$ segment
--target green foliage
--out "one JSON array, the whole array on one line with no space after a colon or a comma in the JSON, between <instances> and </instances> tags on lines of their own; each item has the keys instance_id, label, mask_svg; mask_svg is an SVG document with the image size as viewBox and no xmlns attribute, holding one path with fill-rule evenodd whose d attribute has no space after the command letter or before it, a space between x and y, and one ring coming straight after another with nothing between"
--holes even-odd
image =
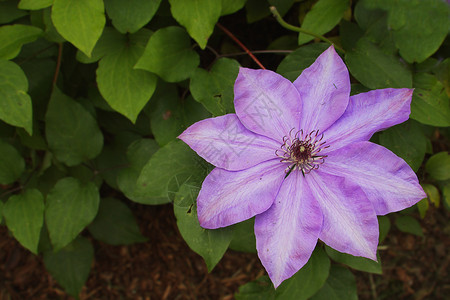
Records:
<instances>
[{"instance_id":1,"label":"green foliage","mask_svg":"<svg viewBox=\"0 0 450 300\"><path fill-rule=\"evenodd\" d=\"M390 128L384 131L380 135L380 144L386 147L405 160L411 167L416 172L422 164L425 154L428 140L424 134L419 124L412 121L408 121L401 124Z\"/></svg>"},{"instance_id":2,"label":"green foliage","mask_svg":"<svg viewBox=\"0 0 450 300\"><path fill-rule=\"evenodd\" d=\"M28 9L29 10L37 10L48 7L52 5L54 0L20 0L20 2L18 5L19 8L24 10Z\"/></svg>"},{"instance_id":3,"label":"green foliage","mask_svg":"<svg viewBox=\"0 0 450 300\"><path fill-rule=\"evenodd\" d=\"M0 119L14 126L23 127L28 133L32 134L32 110L31 97L27 94L28 86L28 82L26 76L21 68L13 62L0 59L0 95L2 99L2 103L0 106Z\"/></svg>"},{"instance_id":4,"label":"green foliage","mask_svg":"<svg viewBox=\"0 0 450 300\"><path fill-rule=\"evenodd\" d=\"M67 293L77 298L86 280L87 280L94 257L94 249L90 242L86 238L79 237L70 244L66 246L58 252L54 252L51 250L44 252L44 262L45 266L49 272L58 282L62 286L63 286Z\"/></svg>"},{"instance_id":5,"label":"green foliage","mask_svg":"<svg viewBox=\"0 0 450 300\"><path fill-rule=\"evenodd\" d=\"M233 237L230 243L229 248L236 251L250 252L257 253L256 246L256 238L254 232L254 221L255 223L254 217L250 219L233 225Z\"/></svg>"},{"instance_id":6,"label":"green foliage","mask_svg":"<svg viewBox=\"0 0 450 300\"><path fill-rule=\"evenodd\" d=\"M7 1L3 0L0 4L0 24L6 24L27 15L27 12L18 8L16 0L9 0Z\"/></svg>"},{"instance_id":7,"label":"green foliage","mask_svg":"<svg viewBox=\"0 0 450 300\"><path fill-rule=\"evenodd\" d=\"M0 40L3 41L0 45L0 59L11 59L16 57L19 53L21 49L24 44L32 42L38 38L38 36L42 34L42 30L36 27L26 25L16 24L14 25L7 25L0 27Z\"/></svg>"},{"instance_id":8,"label":"green foliage","mask_svg":"<svg viewBox=\"0 0 450 300\"><path fill-rule=\"evenodd\" d=\"M449 13L449 7L444 1L436 0L406 0L394 1L376 0L378 1L365 0L373 7L380 8L388 11L388 23L393 32L393 37L402 57L409 62L422 62L437 50L448 33L449 21L448 15Z\"/></svg>"},{"instance_id":9,"label":"green foliage","mask_svg":"<svg viewBox=\"0 0 450 300\"><path fill-rule=\"evenodd\" d=\"M104 5L102 0L54 0L51 16L53 22L59 34L61 34L66 40L70 42L76 47L82 51L89 57L96 43L100 37L106 22L104 11Z\"/></svg>"},{"instance_id":10,"label":"green foliage","mask_svg":"<svg viewBox=\"0 0 450 300\"><path fill-rule=\"evenodd\" d=\"M341 253L327 246L326 247L326 252L330 258L339 263L341 263L351 267L354 269L370 273L382 274L382 270L379 255L377 255L378 262L362 257L358 257L343 253Z\"/></svg>"},{"instance_id":11,"label":"green foliage","mask_svg":"<svg viewBox=\"0 0 450 300\"><path fill-rule=\"evenodd\" d=\"M268 277L263 277L255 281L245 284L239 288L239 292L235 296L237 300L265 299L288 300L299 300L308 299L322 289L326 283L329 273L333 268L330 269L330 261L324 250L320 248L316 248L307 264L289 279L285 281L275 290L272 284L268 279Z\"/></svg>"},{"instance_id":12,"label":"green foliage","mask_svg":"<svg viewBox=\"0 0 450 300\"><path fill-rule=\"evenodd\" d=\"M413 234L418 236L423 237L423 232L419 222L414 218L412 216L406 215L401 215L403 216L398 216L395 221L395 225L399 230L404 232Z\"/></svg>"},{"instance_id":13,"label":"green foliage","mask_svg":"<svg viewBox=\"0 0 450 300\"><path fill-rule=\"evenodd\" d=\"M212 33L222 11L221 1L199 0L169 0L173 17L182 25L186 28L189 34L199 45L203 49L205 48L209 37Z\"/></svg>"},{"instance_id":14,"label":"green foliage","mask_svg":"<svg viewBox=\"0 0 450 300\"><path fill-rule=\"evenodd\" d=\"M336 26L344 15L344 13L349 6L350 2L349 0L319 0L306 15L300 27L304 29L321 35L328 32ZM314 37L307 35L303 33L300 33L298 39L298 44L300 45L305 43L311 41Z\"/></svg>"},{"instance_id":15,"label":"green foliage","mask_svg":"<svg viewBox=\"0 0 450 300\"><path fill-rule=\"evenodd\" d=\"M174 204L174 213L177 219L177 225L182 236L191 249L203 257L207 266L209 272L212 270L222 257L231 241L233 233L229 228L222 228L213 230L209 229L205 229L200 226L197 215L196 206L196 199L200 188L197 182L187 181L181 185L181 186L175 197Z\"/></svg>"},{"instance_id":16,"label":"green foliage","mask_svg":"<svg viewBox=\"0 0 450 300\"><path fill-rule=\"evenodd\" d=\"M139 113L151 97L156 87L157 79L155 75L141 70L137 70L133 68L137 61L144 51L144 47L151 33L149 30L144 29L128 37L128 39L122 39L122 45L107 51L104 56L100 61L97 71L97 80L99 91L111 107L118 112L123 114L134 123Z\"/></svg>"},{"instance_id":17,"label":"green foliage","mask_svg":"<svg viewBox=\"0 0 450 300\"><path fill-rule=\"evenodd\" d=\"M319 291L319 292L312 297L311 300L327 300L331 299L340 300L354 300L358 299L357 294L356 287L356 283L355 279L353 275L349 270L342 267L336 266L333 265L330 270L330 275L324 285Z\"/></svg>"},{"instance_id":18,"label":"green foliage","mask_svg":"<svg viewBox=\"0 0 450 300\"><path fill-rule=\"evenodd\" d=\"M100 200L97 187L91 182L84 184L74 178L69 177L59 180L47 196L45 211L45 219L51 241L56 252L67 245L93 220L97 213Z\"/></svg>"},{"instance_id":19,"label":"green foliage","mask_svg":"<svg viewBox=\"0 0 450 300\"><path fill-rule=\"evenodd\" d=\"M177 191L171 189L171 184L175 184L178 189L185 181L193 179L200 178L205 175L205 170L194 152L184 143L180 141L173 141L158 150L144 166L137 180L137 184L135 194L154 198L166 198L169 202L169 195Z\"/></svg>"},{"instance_id":20,"label":"green foliage","mask_svg":"<svg viewBox=\"0 0 450 300\"><path fill-rule=\"evenodd\" d=\"M202 181L213 168L177 138L188 126L202 119L233 113L234 83L240 67L255 68L256 64L251 61L225 31L215 25L219 22L261 60L264 66L294 81L330 44L306 34L285 30L270 15L269 6L275 6L282 16L317 35L325 34L345 60L352 79L352 94L379 88L414 88L410 120L376 135L373 139L404 159L418 173L428 197L416 205L423 219L430 206L450 208L448 129L450 125L450 67L448 35L450 6L442 0L320 0L316 1L274 0L128 0L0 0L0 208L0 219L19 243L35 254L43 253L45 266L68 294L77 297L89 273L93 258L93 246L82 235L116 245L144 242L127 200L146 205L173 204L179 231L191 249L203 257L210 271L218 263L228 247L236 251L255 252L254 218L224 229L207 230L200 227L196 213L196 197ZM241 286L236 299L356 299L355 281L349 270L329 264L331 259L355 269L379 274L382 270L379 263L318 247L307 264L275 291L267 276ZM423 232L418 221L406 213L396 217L395 224L400 230L422 236ZM381 243L390 229L389 217L381 216L379 220Z\"/></svg>"},{"instance_id":21,"label":"green foliage","mask_svg":"<svg viewBox=\"0 0 450 300\"><path fill-rule=\"evenodd\" d=\"M326 282L330 271L330 261L322 248L316 248L307 264L292 277L281 284L279 288L276 291L276 299L289 300L299 300L308 299L319 291Z\"/></svg>"},{"instance_id":22,"label":"green foliage","mask_svg":"<svg viewBox=\"0 0 450 300\"><path fill-rule=\"evenodd\" d=\"M424 124L436 126L450 126L450 101L448 92L446 93L443 83L430 73L416 73L414 76L414 85L415 89L411 106L411 118L412 118Z\"/></svg>"},{"instance_id":23,"label":"green foliage","mask_svg":"<svg viewBox=\"0 0 450 300\"><path fill-rule=\"evenodd\" d=\"M238 74L239 68L239 64L234 60L226 58L221 58L214 64L209 72L198 67L191 78L190 85L190 89L194 99L203 104L205 108L215 116L218 116L234 112L234 104L233 106L234 95L233 90L234 82Z\"/></svg>"},{"instance_id":24,"label":"green foliage","mask_svg":"<svg viewBox=\"0 0 450 300\"><path fill-rule=\"evenodd\" d=\"M133 0L129 1L115 0L105 0L104 2L106 11L108 15L112 20L114 26L120 33L133 33L139 30L149 22L155 14L162 0Z\"/></svg>"},{"instance_id":25,"label":"green foliage","mask_svg":"<svg viewBox=\"0 0 450 300\"><path fill-rule=\"evenodd\" d=\"M372 89L386 88L390 87L397 88L412 88L412 79L411 72L400 62L399 58L391 54L387 54L374 44L367 38L361 38L357 43L354 50L346 53L345 60L350 71L353 76L366 86Z\"/></svg>"},{"instance_id":26,"label":"green foliage","mask_svg":"<svg viewBox=\"0 0 450 300\"><path fill-rule=\"evenodd\" d=\"M3 158L0 162L0 184L10 184L17 180L21 175L25 168L25 162L23 158L17 150L13 146L6 142L0 139L0 156Z\"/></svg>"},{"instance_id":27,"label":"green foliage","mask_svg":"<svg viewBox=\"0 0 450 300\"><path fill-rule=\"evenodd\" d=\"M45 118L46 124L46 135L49 147L58 160L70 166L78 165L82 162L96 157L101 151L103 144L103 136L93 116L79 103L62 93L59 89L55 88L50 100Z\"/></svg>"},{"instance_id":28,"label":"green foliage","mask_svg":"<svg viewBox=\"0 0 450 300\"><path fill-rule=\"evenodd\" d=\"M99 240L112 245L126 245L140 242L144 242L148 239L141 235L140 231L131 211L126 204L119 200L114 198L105 198L100 201L97 215L88 228L93 237Z\"/></svg>"},{"instance_id":29,"label":"green foliage","mask_svg":"<svg viewBox=\"0 0 450 300\"><path fill-rule=\"evenodd\" d=\"M277 72L287 78L293 81L300 75L302 71L308 67L316 60L319 55L329 47L326 43L318 43L316 44L310 44L299 48L294 51L288 55L283 60L278 67Z\"/></svg>"},{"instance_id":30,"label":"green foliage","mask_svg":"<svg viewBox=\"0 0 450 300\"><path fill-rule=\"evenodd\" d=\"M184 80L190 77L199 63L199 55L192 49L189 37L183 29L172 25L171 27L163 28L155 32L150 38L143 54L137 63L135 67L139 69L147 70L156 74L166 81L171 82L176 82Z\"/></svg>"},{"instance_id":31,"label":"green foliage","mask_svg":"<svg viewBox=\"0 0 450 300\"><path fill-rule=\"evenodd\" d=\"M427 161L426 166L426 170L434 179L439 180L445 180L450 179L450 155L446 152L441 152L439 153L434 155Z\"/></svg>"},{"instance_id":32,"label":"green foliage","mask_svg":"<svg viewBox=\"0 0 450 300\"><path fill-rule=\"evenodd\" d=\"M22 194L11 196L5 204L3 208L3 214L8 228L16 239L26 248L37 255L40 234L44 219L44 200L42 195L37 189L31 189Z\"/></svg>"}]
</instances>

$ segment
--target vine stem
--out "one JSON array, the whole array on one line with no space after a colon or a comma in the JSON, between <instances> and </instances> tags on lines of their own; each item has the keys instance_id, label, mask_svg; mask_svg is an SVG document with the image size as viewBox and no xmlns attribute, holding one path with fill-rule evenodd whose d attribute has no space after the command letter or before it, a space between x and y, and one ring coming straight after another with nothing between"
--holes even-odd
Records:
<instances>
[{"instance_id":1,"label":"vine stem","mask_svg":"<svg viewBox=\"0 0 450 300\"><path fill-rule=\"evenodd\" d=\"M58 53L57 62L56 66L52 83L53 83L53 88L56 85L57 79L58 78L61 65L62 53L62 43L59 43L58 46Z\"/></svg>"},{"instance_id":2,"label":"vine stem","mask_svg":"<svg viewBox=\"0 0 450 300\"><path fill-rule=\"evenodd\" d=\"M253 54L237 37L226 28L219 23L215 24L225 33L239 45L254 61L261 69L266 69L262 64Z\"/></svg>"},{"instance_id":3,"label":"vine stem","mask_svg":"<svg viewBox=\"0 0 450 300\"><path fill-rule=\"evenodd\" d=\"M330 40L327 38L323 36L310 31L299 27L294 26L285 22L277 10L275 6L271 6L270 9L275 18L281 26L289 30L294 31L312 36L319 39L332 45L338 50L343 53L345 53L345 50L335 44Z\"/></svg>"}]
</instances>

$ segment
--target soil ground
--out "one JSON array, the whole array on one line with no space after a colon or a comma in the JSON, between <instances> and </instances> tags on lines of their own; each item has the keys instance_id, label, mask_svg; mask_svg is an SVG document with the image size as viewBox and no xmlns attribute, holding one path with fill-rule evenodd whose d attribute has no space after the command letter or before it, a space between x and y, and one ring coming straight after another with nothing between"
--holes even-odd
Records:
<instances>
[{"instance_id":1,"label":"soil ground","mask_svg":"<svg viewBox=\"0 0 450 300\"><path fill-rule=\"evenodd\" d=\"M221 261L212 272L208 273L202 258L190 250L178 232L171 205L152 207L130 203L142 232L150 241L129 246L111 246L94 240L95 258L89 278L81 294L81 299L162 299L233 299L240 285L264 275L265 271L255 254L241 253L228 250ZM385 249L381 253L384 275L376 275L355 271L358 288L359 299L448 299L445 295L450 295L449 253L450 245L450 213L443 208L432 208L421 222L425 234L423 238L404 233L392 228L383 245ZM0 226L0 300L39 299L71 299L48 273L45 269L41 257L33 255L18 244L8 233L4 226Z\"/></svg>"}]
</instances>

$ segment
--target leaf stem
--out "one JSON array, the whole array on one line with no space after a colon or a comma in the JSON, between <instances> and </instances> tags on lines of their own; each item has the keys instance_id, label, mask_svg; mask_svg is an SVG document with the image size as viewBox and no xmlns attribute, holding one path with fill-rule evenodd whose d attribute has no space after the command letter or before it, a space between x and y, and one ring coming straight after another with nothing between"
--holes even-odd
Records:
<instances>
[{"instance_id":1,"label":"leaf stem","mask_svg":"<svg viewBox=\"0 0 450 300\"><path fill-rule=\"evenodd\" d=\"M56 84L59 73L61 65L62 51L62 47L63 47L62 43L59 43L58 46L58 53L57 62L53 79L53 88Z\"/></svg>"},{"instance_id":2,"label":"leaf stem","mask_svg":"<svg viewBox=\"0 0 450 300\"><path fill-rule=\"evenodd\" d=\"M285 22L277 10L275 6L271 6L270 9L272 13L280 25L285 28L289 30L294 31L312 36L319 39L332 45L338 50L343 53L345 53L345 50L335 44L330 40L327 38L323 36L310 31L299 27L294 26Z\"/></svg>"},{"instance_id":3,"label":"leaf stem","mask_svg":"<svg viewBox=\"0 0 450 300\"><path fill-rule=\"evenodd\" d=\"M219 23L215 24L223 31L240 46L253 60L260 68L265 69L266 69L262 64L253 54L238 38L227 29Z\"/></svg>"}]
</instances>

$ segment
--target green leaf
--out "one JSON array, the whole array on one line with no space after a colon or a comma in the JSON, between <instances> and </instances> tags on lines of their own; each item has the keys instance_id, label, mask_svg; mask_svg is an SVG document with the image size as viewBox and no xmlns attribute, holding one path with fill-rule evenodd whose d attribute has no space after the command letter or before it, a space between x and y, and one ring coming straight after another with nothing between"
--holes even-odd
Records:
<instances>
[{"instance_id":1,"label":"green leaf","mask_svg":"<svg viewBox=\"0 0 450 300\"><path fill-rule=\"evenodd\" d=\"M96 62L108 53L122 50L126 45L128 41L126 36L119 33L118 31L111 27L105 27L105 28L100 38L91 53L91 56L89 57L78 49L76 57L78 61L88 64Z\"/></svg>"},{"instance_id":2,"label":"green leaf","mask_svg":"<svg viewBox=\"0 0 450 300\"><path fill-rule=\"evenodd\" d=\"M78 299L78 296L82 288L88 277L94 258L94 249L90 242L86 238L79 237L70 244L65 247L58 252L48 251L44 252L44 263L46 268L52 276L65 290L68 294Z\"/></svg>"},{"instance_id":3,"label":"green leaf","mask_svg":"<svg viewBox=\"0 0 450 300\"><path fill-rule=\"evenodd\" d=\"M214 116L218 116L234 112L234 107L233 103L234 99L234 83L239 71L239 64L236 60L225 58L220 58L212 67L210 72L200 68L197 68L191 78L190 85L190 90L195 100L203 104Z\"/></svg>"},{"instance_id":4,"label":"green leaf","mask_svg":"<svg viewBox=\"0 0 450 300\"><path fill-rule=\"evenodd\" d=\"M408 233L410 233L421 237L425 236L423 234L422 228L419 222L414 218L408 215L401 215L403 216L398 216L395 221L395 224L398 229L403 232Z\"/></svg>"},{"instance_id":5,"label":"green leaf","mask_svg":"<svg viewBox=\"0 0 450 300\"><path fill-rule=\"evenodd\" d=\"M325 34L332 29L339 23L345 12L349 6L349 0L319 0L306 15L302 24L301 28L315 33L321 35ZM302 33L300 33L298 39L298 44L300 45L308 42L314 39L313 36Z\"/></svg>"},{"instance_id":6,"label":"green leaf","mask_svg":"<svg viewBox=\"0 0 450 300\"><path fill-rule=\"evenodd\" d=\"M19 8L25 10L39 10L50 6L53 4L53 0L21 0L19 4L18 5Z\"/></svg>"},{"instance_id":7,"label":"green leaf","mask_svg":"<svg viewBox=\"0 0 450 300\"><path fill-rule=\"evenodd\" d=\"M0 110L0 119L11 125L16 126L23 127L28 133L32 134L32 104L30 96L27 94L28 86L27 77L19 66L13 62L0 59L0 97L1 101Z\"/></svg>"},{"instance_id":8,"label":"green leaf","mask_svg":"<svg viewBox=\"0 0 450 300\"><path fill-rule=\"evenodd\" d=\"M228 228L223 228L212 230L202 228L199 223L196 208L196 199L200 188L200 184L196 183L187 182L182 184L179 191L175 196L174 211L177 221L178 228L182 236L191 249L203 257L210 272L220 260L227 249L232 237L232 231Z\"/></svg>"},{"instance_id":9,"label":"green leaf","mask_svg":"<svg viewBox=\"0 0 450 300\"><path fill-rule=\"evenodd\" d=\"M325 252L322 248L316 248L307 264L303 267L294 275L290 278L282 283L276 291L276 299L283 300L304 300L308 299L316 293L325 283L330 271L330 261Z\"/></svg>"},{"instance_id":10,"label":"green leaf","mask_svg":"<svg viewBox=\"0 0 450 300\"><path fill-rule=\"evenodd\" d=\"M178 82L189 78L199 64L199 56L192 48L189 37L183 28L172 26L160 29L151 36L142 56L136 64L135 68L147 70L156 74L166 81L171 82Z\"/></svg>"},{"instance_id":11,"label":"green leaf","mask_svg":"<svg viewBox=\"0 0 450 300\"><path fill-rule=\"evenodd\" d=\"M256 238L254 232L254 221L255 223L254 217L245 221L236 224L232 226L233 233L233 237L230 243L229 248L236 251L248 252L255 253L257 252L256 247Z\"/></svg>"},{"instance_id":12,"label":"green leaf","mask_svg":"<svg viewBox=\"0 0 450 300\"><path fill-rule=\"evenodd\" d=\"M97 213L100 199L97 187L91 182L84 184L74 178L67 177L59 180L47 196L45 212L45 218L51 241L56 252L68 244L93 220Z\"/></svg>"},{"instance_id":13,"label":"green leaf","mask_svg":"<svg viewBox=\"0 0 450 300\"><path fill-rule=\"evenodd\" d=\"M51 16L53 22L57 30L62 36L76 47L82 51L89 57L95 45L101 35L106 22L104 12L104 5L102 0L54 0Z\"/></svg>"},{"instance_id":14,"label":"green leaf","mask_svg":"<svg viewBox=\"0 0 450 300\"><path fill-rule=\"evenodd\" d=\"M210 115L203 106L203 105L195 101L189 96L185 99L180 99L178 94L176 85L159 82L158 87L151 101L148 112L151 120L152 133L160 146L163 146L172 141L189 126L197 121L210 117Z\"/></svg>"},{"instance_id":15,"label":"green leaf","mask_svg":"<svg viewBox=\"0 0 450 300\"><path fill-rule=\"evenodd\" d=\"M425 166L426 171L435 179L438 180L445 180L450 179L450 156L447 151L446 153L445 151L436 154L431 157L430 158L427 162Z\"/></svg>"},{"instance_id":16,"label":"green leaf","mask_svg":"<svg viewBox=\"0 0 450 300\"><path fill-rule=\"evenodd\" d=\"M44 26L45 24L45 38L50 41L56 43L62 43L66 42L66 40L57 30L52 19L52 9L49 7L42 10L43 16L42 15Z\"/></svg>"},{"instance_id":17,"label":"green leaf","mask_svg":"<svg viewBox=\"0 0 450 300\"><path fill-rule=\"evenodd\" d=\"M357 45L354 51L346 52L345 59L351 74L364 85L372 89L387 88L412 88L412 76L410 71L402 64L398 58L393 55L389 55L385 53L372 43L366 38L361 38L357 43Z\"/></svg>"},{"instance_id":18,"label":"green leaf","mask_svg":"<svg viewBox=\"0 0 450 300\"><path fill-rule=\"evenodd\" d=\"M131 210L120 200L113 198L105 198L100 201L98 213L93 222L88 227L89 231L95 239L99 240L112 245L125 245L142 242L148 240L142 235Z\"/></svg>"},{"instance_id":19,"label":"green leaf","mask_svg":"<svg viewBox=\"0 0 450 300\"><path fill-rule=\"evenodd\" d=\"M27 15L28 13L27 11L21 10L17 8L17 1L15 0L3 0L3 2L0 1L0 24L6 24Z\"/></svg>"},{"instance_id":20,"label":"green leaf","mask_svg":"<svg viewBox=\"0 0 450 300\"><path fill-rule=\"evenodd\" d=\"M117 183L119 188L127 198L135 202L145 204L151 205L167 203L169 198L150 197L145 194L136 194L136 188L137 180L143 168L152 156L159 148L156 142L150 139L140 139L135 141L128 147L127 154L129 165L129 167L120 171L117 177Z\"/></svg>"},{"instance_id":21,"label":"green leaf","mask_svg":"<svg viewBox=\"0 0 450 300\"><path fill-rule=\"evenodd\" d=\"M255 281L245 284L239 288L239 292L235 296L237 300L247 300L259 299L264 300L268 299L287 300L299 300L308 299L318 291L325 283L329 274L330 266L330 260L322 248L316 248L306 265L290 278L285 281L275 290L272 284L267 276L263 276Z\"/></svg>"},{"instance_id":22,"label":"green leaf","mask_svg":"<svg viewBox=\"0 0 450 300\"><path fill-rule=\"evenodd\" d=\"M326 247L326 252L329 256L331 258L335 261L349 266L354 269L366 272L378 274L382 274L382 270L381 263L374 261L364 257L358 257L348 254L339 252L327 246ZM379 255L377 255L378 261L380 261Z\"/></svg>"},{"instance_id":23,"label":"green leaf","mask_svg":"<svg viewBox=\"0 0 450 300\"><path fill-rule=\"evenodd\" d=\"M435 76L427 73L416 73L414 76L414 86L415 88L411 105L411 115L410 117L424 124L435 126L450 126L450 101L443 85Z\"/></svg>"},{"instance_id":24,"label":"green leaf","mask_svg":"<svg viewBox=\"0 0 450 300\"><path fill-rule=\"evenodd\" d=\"M424 218L429 207L429 203L427 198L424 198L417 203L417 207L421 218L423 219Z\"/></svg>"},{"instance_id":25,"label":"green leaf","mask_svg":"<svg viewBox=\"0 0 450 300\"><path fill-rule=\"evenodd\" d=\"M422 62L437 50L444 40L448 32L449 22L449 10L448 3L440 0L401 0L399 1L378 1L374 2L378 7L388 10L389 14L389 25L394 35L395 43L399 50L402 57L409 63L418 62Z\"/></svg>"},{"instance_id":26,"label":"green leaf","mask_svg":"<svg viewBox=\"0 0 450 300\"><path fill-rule=\"evenodd\" d=\"M100 153L103 145L103 136L93 116L79 103L64 94L55 87L52 96L50 100L45 118L46 122L46 135L49 147L58 160L70 166L76 165L82 162L95 157Z\"/></svg>"},{"instance_id":27,"label":"green leaf","mask_svg":"<svg viewBox=\"0 0 450 300\"><path fill-rule=\"evenodd\" d=\"M439 191L437 187L431 184L420 184L427 195L427 198L421 200L419 203L423 201L427 203L428 204L428 199L435 207L439 207L440 205L440 196ZM421 216L423 219L424 215L423 217L421 212ZM426 206L428 209L428 205Z\"/></svg>"},{"instance_id":28,"label":"green leaf","mask_svg":"<svg viewBox=\"0 0 450 300\"><path fill-rule=\"evenodd\" d=\"M246 0L222 0L221 3L221 16L231 14L243 8L245 4Z\"/></svg>"},{"instance_id":29,"label":"green leaf","mask_svg":"<svg viewBox=\"0 0 450 300\"><path fill-rule=\"evenodd\" d=\"M393 54L398 52L395 45L391 28L388 27L388 15L386 11L379 9L375 9L366 1L358 1L355 7L354 14L356 20L361 28L365 31L364 36L372 42L376 44L383 52Z\"/></svg>"},{"instance_id":30,"label":"green leaf","mask_svg":"<svg viewBox=\"0 0 450 300\"><path fill-rule=\"evenodd\" d=\"M198 0L169 0L173 17L182 25L186 28L189 34L199 45L203 49L205 49L209 36L213 33L215 24L216 24L221 14L222 8L222 1Z\"/></svg>"},{"instance_id":31,"label":"green leaf","mask_svg":"<svg viewBox=\"0 0 450 300\"><path fill-rule=\"evenodd\" d=\"M291 53L283 59L277 69L277 73L282 75L291 81L295 81L302 71L308 67L316 60L318 56L326 50L330 45L323 43L317 43L300 47Z\"/></svg>"},{"instance_id":32,"label":"green leaf","mask_svg":"<svg viewBox=\"0 0 450 300\"><path fill-rule=\"evenodd\" d=\"M347 269L333 264L330 270L330 274L326 282L322 288L310 299L313 300L331 300L329 299L338 300L357 300L358 298L357 294L356 281L353 274Z\"/></svg>"},{"instance_id":33,"label":"green leaf","mask_svg":"<svg viewBox=\"0 0 450 300\"><path fill-rule=\"evenodd\" d=\"M23 172L25 168L25 162L23 158L19 153L13 146L6 142L0 139L0 157L2 158L0 161L0 184L7 185L12 183L16 181L20 177Z\"/></svg>"},{"instance_id":34,"label":"green leaf","mask_svg":"<svg viewBox=\"0 0 450 300\"><path fill-rule=\"evenodd\" d=\"M246 18L248 23L252 23L260 20L270 15L270 11L269 9L270 5L268 1L266 0L247 0L245 5L246 11Z\"/></svg>"},{"instance_id":35,"label":"green leaf","mask_svg":"<svg viewBox=\"0 0 450 300\"><path fill-rule=\"evenodd\" d=\"M275 290L273 287L273 285L268 276L262 276L257 279L239 287L239 292L234 295L236 300L275 300Z\"/></svg>"},{"instance_id":36,"label":"green leaf","mask_svg":"<svg viewBox=\"0 0 450 300\"><path fill-rule=\"evenodd\" d=\"M379 137L380 139L380 144L384 146L405 160L412 169L416 172L420 167L424 159L428 140L422 130L420 125L416 122L410 120L408 121L390 128L382 132Z\"/></svg>"},{"instance_id":37,"label":"green leaf","mask_svg":"<svg viewBox=\"0 0 450 300\"><path fill-rule=\"evenodd\" d=\"M442 187L442 192L444 205L446 205L448 209L449 207L450 209L450 184L448 183Z\"/></svg>"},{"instance_id":38,"label":"green leaf","mask_svg":"<svg viewBox=\"0 0 450 300\"><path fill-rule=\"evenodd\" d=\"M35 189L30 189L21 194L11 196L5 204L3 208L3 214L5 218L8 229L12 232L14 237L21 243L21 245L28 249L35 254L37 254L41 229L43 225L44 215L44 199L41 193Z\"/></svg>"},{"instance_id":39,"label":"green leaf","mask_svg":"<svg viewBox=\"0 0 450 300\"><path fill-rule=\"evenodd\" d=\"M179 140L176 140L159 149L144 166L138 179L135 194L150 197L168 197L170 193L176 193L181 185L188 179L197 178L203 179L206 175L207 169L203 166L203 162L198 157L195 152L190 149L186 144ZM173 187L169 185L173 181L177 186Z\"/></svg>"},{"instance_id":40,"label":"green leaf","mask_svg":"<svg viewBox=\"0 0 450 300\"><path fill-rule=\"evenodd\" d=\"M364 34L363 30L356 24L355 23L344 20L343 19L340 23L339 30L341 41L342 46L345 50L350 51L352 51L356 46L357 42Z\"/></svg>"},{"instance_id":41,"label":"green leaf","mask_svg":"<svg viewBox=\"0 0 450 300\"><path fill-rule=\"evenodd\" d=\"M155 75L145 71L132 69L143 52L145 44L150 34L149 30L143 29L130 37L130 42L125 40L121 48L111 49L111 51L106 53L100 62L97 71L97 80L99 91L111 107L128 118L134 123L139 113L151 97L156 87L157 79Z\"/></svg>"},{"instance_id":42,"label":"green leaf","mask_svg":"<svg viewBox=\"0 0 450 300\"><path fill-rule=\"evenodd\" d=\"M391 223L388 217L384 216L377 216L378 220L379 228L379 243L383 242L389 232L391 225Z\"/></svg>"},{"instance_id":43,"label":"green leaf","mask_svg":"<svg viewBox=\"0 0 450 300\"><path fill-rule=\"evenodd\" d=\"M42 29L32 26L25 25L19 24L12 25L6 25L0 27L0 41L2 41L0 44L0 59L7 59L7 60L15 58L19 53L21 49L24 44L29 43L36 40L42 33Z\"/></svg>"},{"instance_id":44,"label":"green leaf","mask_svg":"<svg viewBox=\"0 0 450 300\"><path fill-rule=\"evenodd\" d=\"M120 0L105 0L104 3L107 14L112 20L113 25L119 32L124 33L128 32L133 33L137 31L147 24L153 17L159 7L161 0L130 0L126 1Z\"/></svg>"}]
</instances>

